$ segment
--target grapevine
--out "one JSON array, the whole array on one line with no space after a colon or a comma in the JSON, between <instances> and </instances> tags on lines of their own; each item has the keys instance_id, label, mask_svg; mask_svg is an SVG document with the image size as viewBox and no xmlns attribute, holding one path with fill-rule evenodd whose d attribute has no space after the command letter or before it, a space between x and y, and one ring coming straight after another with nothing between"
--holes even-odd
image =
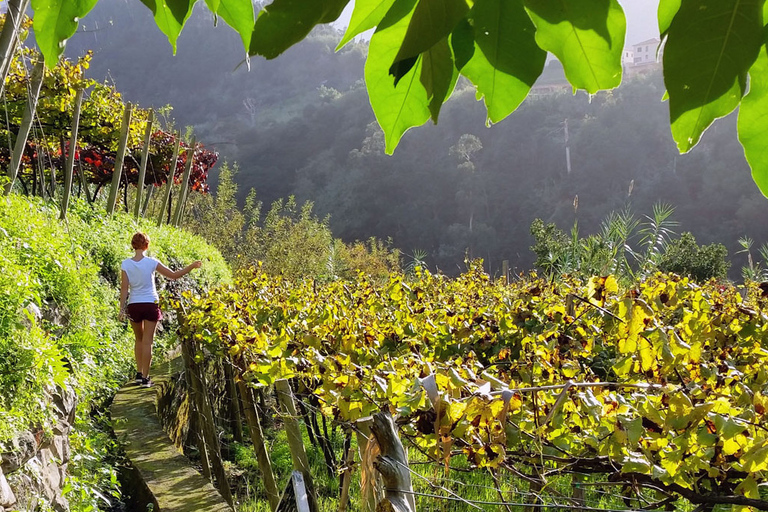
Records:
<instances>
[{"instance_id":1,"label":"grapevine","mask_svg":"<svg viewBox=\"0 0 768 512\"><path fill-rule=\"evenodd\" d=\"M421 271L413 281L395 273L384 285L362 276L354 283L335 282L320 287L310 282L295 283L263 273L257 268L242 274L234 285L189 300L181 333L230 358L242 371L242 377L260 387L282 378L295 378L320 401L323 413L339 422L353 422L387 406L399 413L402 433L433 459L450 468L451 457L462 456L475 468L534 468L538 479L574 471L606 474L610 479L638 486L652 486L699 503L722 503L768 510L758 491L768 468L768 350L768 320L758 288L749 286L746 300L735 287L713 283L702 286L677 276L657 275L622 291L613 277L595 277L585 284L569 280L557 284L534 277L507 285L494 282L477 265L455 280Z\"/></svg>"}]
</instances>

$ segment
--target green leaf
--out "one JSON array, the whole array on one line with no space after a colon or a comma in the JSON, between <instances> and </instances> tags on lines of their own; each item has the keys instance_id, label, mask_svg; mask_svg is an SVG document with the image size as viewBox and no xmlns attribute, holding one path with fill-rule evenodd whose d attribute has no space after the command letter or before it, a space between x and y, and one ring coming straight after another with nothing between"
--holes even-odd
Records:
<instances>
[{"instance_id":1,"label":"green leaf","mask_svg":"<svg viewBox=\"0 0 768 512\"><path fill-rule=\"evenodd\" d=\"M399 62L415 58L427 51L450 34L458 24L465 16L469 10L466 0L419 0L412 16L401 46L394 60L390 73L395 76L396 81L402 77L395 73L404 68L396 66Z\"/></svg>"},{"instance_id":2,"label":"green leaf","mask_svg":"<svg viewBox=\"0 0 768 512\"><path fill-rule=\"evenodd\" d=\"M669 104L672 133L681 153L687 152L697 144L702 134L715 119L727 115L739 105L746 86L747 72L756 59L762 42L762 0L684 0L670 26L664 51L664 77L669 96Z\"/></svg>"},{"instance_id":3,"label":"green leaf","mask_svg":"<svg viewBox=\"0 0 768 512\"><path fill-rule=\"evenodd\" d=\"M282 53L292 45L302 40L312 29L315 25L335 21L350 0L276 0L261 10L254 25L249 50L250 55L261 55L268 59L273 59Z\"/></svg>"},{"instance_id":4,"label":"green leaf","mask_svg":"<svg viewBox=\"0 0 768 512\"><path fill-rule=\"evenodd\" d=\"M660 0L657 13L660 36L663 39L666 35L674 17L677 13L680 7L682 0Z\"/></svg>"},{"instance_id":5,"label":"green leaf","mask_svg":"<svg viewBox=\"0 0 768 512\"><path fill-rule=\"evenodd\" d=\"M617 0L525 0L525 5L536 27L536 40L540 48L553 53L562 62L566 77L575 89L583 89L590 93L595 93L600 90L614 88L620 84L622 72L622 57L626 26L626 20L622 9Z\"/></svg>"},{"instance_id":6,"label":"green leaf","mask_svg":"<svg viewBox=\"0 0 768 512\"><path fill-rule=\"evenodd\" d=\"M187 19L188 19L197 0L141 0L153 13L155 22L160 30L166 35L172 47L174 55L176 52L176 43L179 35Z\"/></svg>"},{"instance_id":7,"label":"green leaf","mask_svg":"<svg viewBox=\"0 0 768 512\"><path fill-rule=\"evenodd\" d=\"M750 69L749 74L749 92L743 99L739 110L738 123L738 133L739 139L744 149L745 157L751 168L753 179L763 194L768 198L768 147L765 143L768 138L768 53L764 50L759 52L758 58Z\"/></svg>"},{"instance_id":8,"label":"green leaf","mask_svg":"<svg viewBox=\"0 0 768 512\"><path fill-rule=\"evenodd\" d=\"M471 58L462 69L462 73L477 87L478 97L484 97L489 122L494 123L499 122L515 110L526 97L531 87L542 72L546 59L546 53L536 45L535 28L524 8L521 0L478 0L470 12L469 17L474 30L475 49Z\"/></svg>"},{"instance_id":9,"label":"green leaf","mask_svg":"<svg viewBox=\"0 0 768 512\"><path fill-rule=\"evenodd\" d=\"M219 16L240 35L246 52L249 50L252 33L254 28L255 18L252 0L206 0L207 5L212 12Z\"/></svg>"},{"instance_id":10,"label":"green leaf","mask_svg":"<svg viewBox=\"0 0 768 512\"><path fill-rule=\"evenodd\" d=\"M357 35L378 25L392 6L395 0L356 0L349 24L342 39L337 46L335 50L339 50Z\"/></svg>"},{"instance_id":11,"label":"green leaf","mask_svg":"<svg viewBox=\"0 0 768 512\"><path fill-rule=\"evenodd\" d=\"M91 10L98 0L32 0L31 5L34 12L33 25L36 41L44 57L47 66L52 69L63 52L67 39L71 37L77 29L79 19L83 17Z\"/></svg>"},{"instance_id":12,"label":"green leaf","mask_svg":"<svg viewBox=\"0 0 768 512\"><path fill-rule=\"evenodd\" d=\"M458 72L454 65L451 48L446 37L422 55L421 82L425 89L429 100L429 108L432 120L437 124L441 106L451 94L456 84L458 77Z\"/></svg>"},{"instance_id":13,"label":"green leaf","mask_svg":"<svg viewBox=\"0 0 768 512\"><path fill-rule=\"evenodd\" d=\"M430 118L429 101L426 90L420 80L422 63L422 58L418 59L415 65L396 85L389 73L389 69L405 35L415 6L415 0L397 0L371 38L368 57L365 67L365 79L372 107L380 126L385 134L385 152L391 155L403 134L412 127L421 125Z\"/></svg>"},{"instance_id":14,"label":"green leaf","mask_svg":"<svg viewBox=\"0 0 768 512\"><path fill-rule=\"evenodd\" d=\"M463 19L457 26L451 35L450 40L452 49L454 56L454 65L459 72L473 56L475 50L473 29L467 19Z\"/></svg>"}]
</instances>

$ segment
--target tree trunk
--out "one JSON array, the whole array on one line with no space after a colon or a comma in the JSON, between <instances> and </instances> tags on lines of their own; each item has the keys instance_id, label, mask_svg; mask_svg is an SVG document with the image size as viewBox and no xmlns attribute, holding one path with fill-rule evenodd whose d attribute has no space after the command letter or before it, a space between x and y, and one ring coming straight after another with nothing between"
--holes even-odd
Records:
<instances>
[{"instance_id":1,"label":"tree trunk","mask_svg":"<svg viewBox=\"0 0 768 512\"><path fill-rule=\"evenodd\" d=\"M375 469L381 474L384 484L385 496L378 504L376 510L396 512L415 512L415 503L410 473L408 467L407 454L397 434L396 427L392 417L388 412L379 412L374 415L371 430L379 446L381 452L374 463Z\"/></svg>"}]
</instances>

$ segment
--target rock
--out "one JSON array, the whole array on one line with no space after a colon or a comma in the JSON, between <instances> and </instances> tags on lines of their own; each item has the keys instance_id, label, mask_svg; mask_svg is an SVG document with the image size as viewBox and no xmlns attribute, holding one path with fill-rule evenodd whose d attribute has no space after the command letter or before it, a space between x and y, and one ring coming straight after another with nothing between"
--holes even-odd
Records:
<instances>
[{"instance_id":1,"label":"rock","mask_svg":"<svg viewBox=\"0 0 768 512\"><path fill-rule=\"evenodd\" d=\"M2 461L0 468L6 474L12 473L21 467L30 459L34 456L38 448L38 444L32 432L24 432L14 439L12 445L12 451L7 453L2 453Z\"/></svg>"},{"instance_id":2,"label":"rock","mask_svg":"<svg viewBox=\"0 0 768 512\"><path fill-rule=\"evenodd\" d=\"M27 329L29 329L35 324L39 324L43 317L42 313L39 307L33 302L29 302L25 307L22 312L21 319L21 325Z\"/></svg>"},{"instance_id":3,"label":"rock","mask_svg":"<svg viewBox=\"0 0 768 512\"><path fill-rule=\"evenodd\" d=\"M52 454L60 463L67 463L70 459L70 454L71 450L69 440L66 435L56 435L51 441L49 447Z\"/></svg>"},{"instance_id":4,"label":"rock","mask_svg":"<svg viewBox=\"0 0 768 512\"><path fill-rule=\"evenodd\" d=\"M16 502L16 498L6 479L4 474L0 471L0 512L1 512L6 508L11 508Z\"/></svg>"}]
</instances>

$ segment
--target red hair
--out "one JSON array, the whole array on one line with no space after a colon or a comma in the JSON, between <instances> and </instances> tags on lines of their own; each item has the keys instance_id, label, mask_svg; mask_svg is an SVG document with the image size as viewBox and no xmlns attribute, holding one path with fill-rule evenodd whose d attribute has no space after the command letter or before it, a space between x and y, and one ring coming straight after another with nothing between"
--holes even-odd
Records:
<instances>
[{"instance_id":1,"label":"red hair","mask_svg":"<svg viewBox=\"0 0 768 512\"><path fill-rule=\"evenodd\" d=\"M148 248L150 241L149 236L141 232L138 232L133 235L131 242L131 245L134 250L143 250Z\"/></svg>"}]
</instances>

